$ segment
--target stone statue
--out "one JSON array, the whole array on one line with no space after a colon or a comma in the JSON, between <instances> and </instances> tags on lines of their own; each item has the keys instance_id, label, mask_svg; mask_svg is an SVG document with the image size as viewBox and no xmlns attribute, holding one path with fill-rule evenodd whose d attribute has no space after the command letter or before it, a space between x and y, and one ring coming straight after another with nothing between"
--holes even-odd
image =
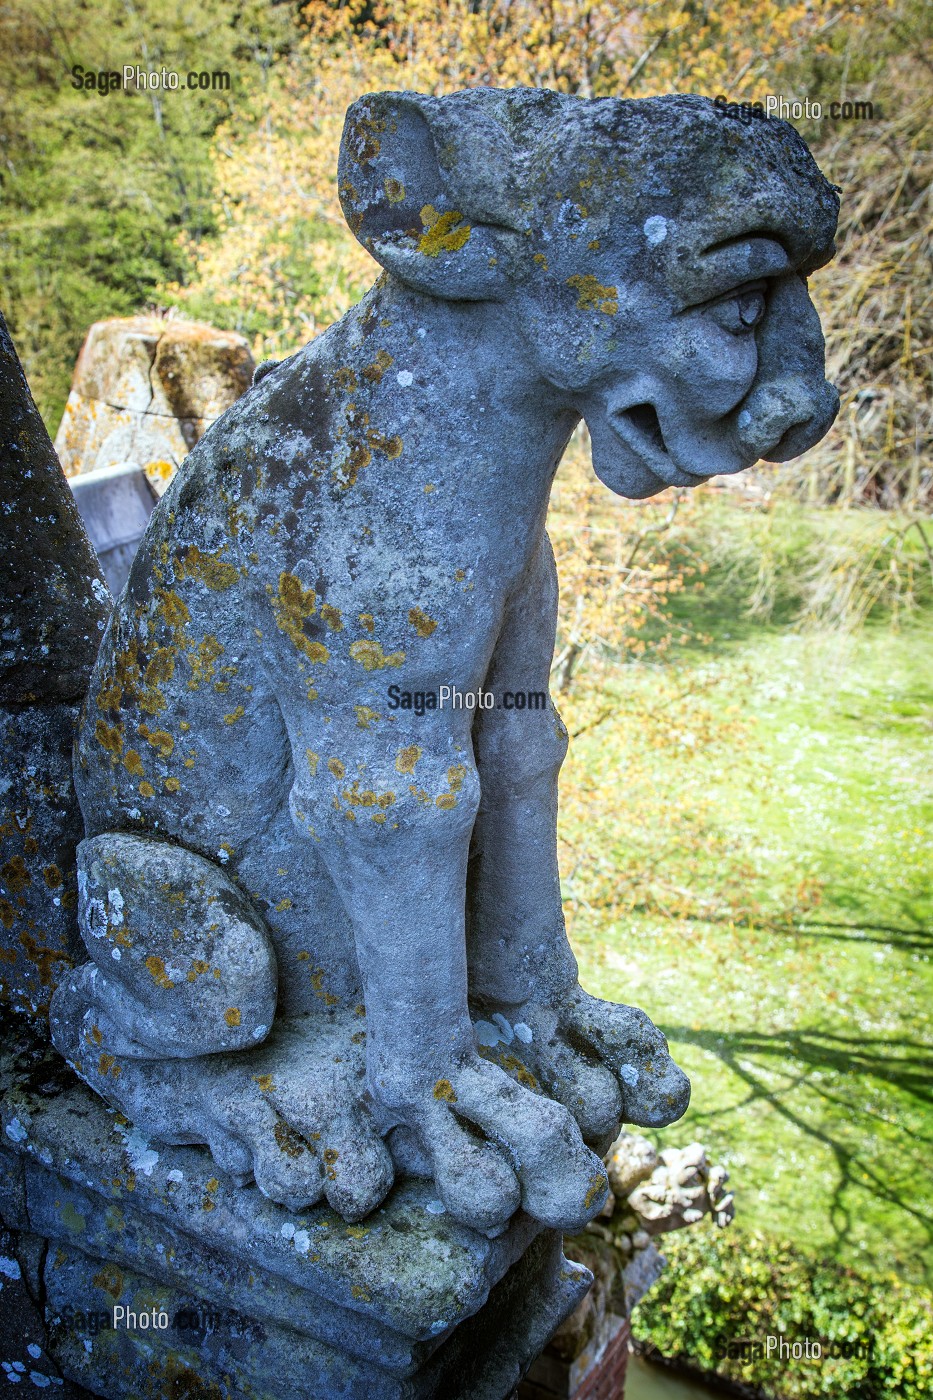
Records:
<instances>
[{"instance_id":1,"label":"stone statue","mask_svg":"<svg viewBox=\"0 0 933 1400\"><path fill-rule=\"evenodd\" d=\"M597 474L617 494L637 498L803 452L829 429L839 401L823 376L823 341L805 278L831 257L838 202L793 128L775 120L742 127L698 97L589 101L523 89L365 96L349 110L340 154L340 196L351 228L385 272L345 319L282 364L260 366L252 389L205 434L156 509L100 650L76 744L76 782L87 831L78 856L79 928L91 959L60 984L50 1012L54 1041L86 1081L145 1132L167 1143L207 1143L219 1168L295 1210L325 1197L348 1221L363 1219L384 1198L397 1171L433 1176L441 1210L485 1232L498 1232L519 1207L545 1225L575 1231L602 1208L608 1187L600 1157L623 1122L661 1127L685 1112L690 1088L659 1031L639 1009L599 1002L581 990L563 925L555 846L557 778L568 737L552 704L508 708L507 694L547 692L558 597L544 521L552 477L576 423L587 421ZM495 698L490 709L455 703L482 690Z\"/></svg>"}]
</instances>

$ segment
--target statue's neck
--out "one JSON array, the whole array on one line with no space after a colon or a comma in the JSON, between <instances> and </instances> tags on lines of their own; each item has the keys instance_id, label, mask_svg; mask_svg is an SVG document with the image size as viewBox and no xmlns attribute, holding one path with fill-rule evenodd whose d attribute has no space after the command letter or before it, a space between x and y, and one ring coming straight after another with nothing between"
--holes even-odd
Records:
<instances>
[{"instance_id":1,"label":"statue's neck","mask_svg":"<svg viewBox=\"0 0 933 1400\"><path fill-rule=\"evenodd\" d=\"M511 506L528 520L545 514L553 474L579 416L538 372L523 329L507 305L488 302L445 301L416 293L390 277L383 277L326 337L329 355L342 365L386 361L381 388L401 397L408 413L429 424L436 452L463 470L483 471L498 482L499 505L505 491Z\"/></svg>"}]
</instances>

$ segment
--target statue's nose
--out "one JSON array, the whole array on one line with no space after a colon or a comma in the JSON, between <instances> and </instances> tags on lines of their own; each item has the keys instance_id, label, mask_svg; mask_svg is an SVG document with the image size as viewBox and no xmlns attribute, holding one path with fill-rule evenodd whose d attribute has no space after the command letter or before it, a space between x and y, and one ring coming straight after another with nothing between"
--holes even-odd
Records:
<instances>
[{"instance_id":1,"label":"statue's nose","mask_svg":"<svg viewBox=\"0 0 933 1400\"><path fill-rule=\"evenodd\" d=\"M737 419L737 436L742 447L755 457L778 462L786 461L798 456L821 439L829 429L839 410L839 395L834 386L825 380L813 381L797 374L770 381L752 390L739 411Z\"/></svg>"}]
</instances>

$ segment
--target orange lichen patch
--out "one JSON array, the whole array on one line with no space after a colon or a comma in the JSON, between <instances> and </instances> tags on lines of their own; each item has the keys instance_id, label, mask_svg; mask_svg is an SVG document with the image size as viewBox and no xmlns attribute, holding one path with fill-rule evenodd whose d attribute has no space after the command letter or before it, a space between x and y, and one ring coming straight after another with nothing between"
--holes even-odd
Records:
<instances>
[{"instance_id":1,"label":"orange lichen patch","mask_svg":"<svg viewBox=\"0 0 933 1400\"><path fill-rule=\"evenodd\" d=\"M124 1288L124 1276L119 1267L113 1264L105 1264L93 1279L94 1285L110 1294L116 1300L122 1295Z\"/></svg>"},{"instance_id":2,"label":"orange lichen patch","mask_svg":"<svg viewBox=\"0 0 933 1400\"><path fill-rule=\"evenodd\" d=\"M588 250L593 251L598 251L600 247L600 241L597 239L592 239L587 245Z\"/></svg>"},{"instance_id":3,"label":"orange lichen patch","mask_svg":"<svg viewBox=\"0 0 933 1400\"><path fill-rule=\"evenodd\" d=\"M214 677L216 660L223 654L224 648L212 634L207 634L187 658L192 672L187 684L189 689L196 690L200 685L211 681Z\"/></svg>"},{"instance_id":4,"label":"orange lichen patch","mask_svg":"<svg viewBox=\"0 0 933 1400\"><path fill-rule=\"evenodd\" d=\"M450 1081L445 1078L441 1078L435 1084L433 1090L433 1096L435 1100L455 1103L457 1100L455 1092Z\"/></svg>"},{"instance_id":5,"label":"orange lichen patch","mask_svg":"<svg viewBox=\"0 0 933 1400\"><path fill-rule=\"evenodd\" d=\"M399 203L405 200L405 187L403 183L390 177L384 180L383 186L386 197L390 203Z\"/></svg>"},{"instance_id":6,"label":"orange lichen patch","mask_svg":"<svg viewBox=\"0 0 933 1400\"><path fill-rule=\"evenodd\" d=\"M187 548L184 554L177 554L175 560L175 573L178 578L191 577L201 582L212 591L226 591L239 579L239 573L236 567L220 557L222 550L215 553L202 552L197 546L193 545Z\"/></svg>"},{"instance_id":7,"label":"orange lichen patch","mask_svg":"<svg viewBox=\"0 0 933 1400\"><path fill-rule=\"evenodd\" d=\"M329 658L329 651L322 644L309 638L304 631L304 624L317 610L317 595L313 588L304 588L299 579L290 573L284 571L280 574L278 591L273 598L273 609L278 627L292 642L295 647L313 662L324 664Z\"/></svg>"},{"instance_id":8,"label":"orange lichen patch","mask_svg":"<svg viewBox=\"0 0 933 1400\"><path fill-rule=\"evenodd\" d=\"M275 1084L272 1074L267 1073L256 1076L252 1076L262 1092L269 1092L275 1090Z\"/></svg>"},{"instance_id":9,"label":"orange lichen patch","mask_svg":"<svg viewBox=\"0 0 933 1400\"><path fill-rule=\"evenodd\" d=\"M534 255L533 260L538 265L544 270L548 270L548 265L546 257L544 254L540 252Z\"/></svg>"},{"instance_id":10,"label":"orange lichen patch","mask_svg":"<svg viewBox=\"0 0 933 1400\"><path fill-rule=\"evenodd\" d=\"M584 1200L584 1209L589 1211L604 1190L606 1183L604 1178L599 1175L594 1175Z\"/></svg>"},{"instance_id":11,"label":"orange lichen patch","mask_svg":"<svg viewBox=\"0 0 933 1400\"><path fill-rule=\"evenodd\" d=\"M387 370L394 362L392 355L384 349L380 349L373 363L363 368L361 372L363 378L373 383L379 383Z\"/></svg>"},{"instance_id":12,"label":"orange lichen patch","mask_svg":"<svg viewBox=\"0 0 933 1400\"><path fill-rule=\"evenodd\" d=\"M300 1157L305 1151L309 1150L308 1145L300 1135L286 1123L279 1119L273 1130L274 1136L279 1149L286 1155L292 1158Z\"/></svg>"},{"instance_id":13,"label":"orange lichen patch","mask_svg":"<svg viewBox=\"0 0 933 1400\"><path fill-rule=\"evenodd\" d=\"M11 928L15 920L16 912L12 904L6 899L0 899L0 921L7 930ZM11 957L10 961L14 960Z\"/></svg>"},{"instance_id":14,"label":"orange lichen patch","mask_svg":"<svg viewBox=\"0 0 933 1400\"><path fill-rule=\"evenodd\" d=\"M198 976L206 974L209 970L209 964L206 960L200 959L193 959L191 967L186 975L187 982L194 982Z\"/></svg>"},{"instance_id":15,"label":"orange lichen patch","mask_svg":"<svg viewBox=\"0 0 933 1400\"><path fill-rule=\"evenodd\" d=\"M121 755L123 747L123 729L122 725L110 726L102 719L98 719L95 726L95 737L97 741L115 760Z\"/></svg>"},{"instance_id":16,"label":"orange lichen patch","mask_svg":"<svg viewBox=\"0 0 933 1400\"><path fill-rule=\"evenodd\" d=\"M368 671L372 671L389 667L400 667L404 662L406 654L402 651L398 651L388 654L384 653L382 646L378 641L367 639L361 639L352 643L349 648L350 657Z\"/></svg>"},{"instance_id":17,"label":"orange lichen patch","mask_svg":"<svg viewBox=\"0 0 933 1400\"><path fill-rule=\"evenodd\" d=\"M326 603L321 606L320 615L330 630L337 632L343 630L343 623L342 616L339 609Z\"/></svg>"},{"instance_id":18,"label":"orange lichen patch","mask_svg":"<svg viewBox=\"0 0 933 1400\"><path fill-rule=\"evenodd\" d=\"M441 809L451 809L457 806L457 799L452 793L438 795L435 799L435 805Z\"/></svg>"},{"instance_id":19,"label":"orange lichen patch","mask_svg":"<svg viewBox=\"0 0 933 1400\"><path fill-rule=\"evenodd\" d=\"M618 310L618 295L616 286L602 286L592 274L576 274L566 280L566 284L578 292L577 309L597 311L607 315L615 315Z\"/></svg>"},{"instance_id":20,"label":"orange lichen patch","mask_svg":"<svg viewBox=\"0 0 933 1400\"><path fill-rule=\"evenodd\" d=\"M340 779L345 776L345 766L338 758L333 757L328 760L327 767L333 776Z\"/></svg>"},{"instance_id":21,"label":"orange lichen patch","mask_svg":"<svg viewBox=\"0 0 933 1400\"><path fill-rule=\"evenodd\" d=\"M371 634L374 632L374 615L367 613L362 613L358 615L358 621L363 628Z\"/></svg>"},{"instance_id":22,"label":"orange lichen patch","mask_svg":"<svg viewBox=\"0 0 933 1400\"><path fill-rule=\"evenodd\" d=\"M320 761L320 756L310 749L306 749L306 758L311 776L315 775Z\"/></svg>"},{"instance_id":23,"label":"orange lichen patch","mask_svg":"<svg viewBox=\"0 0 933 1400\"><path fill-rule=\"evenodd\" d=\"M348 392L354 391L358 386L358 382L356 374L352 368L348 367L342 367L334 373L334 380L338 387Z\"/></svg>"},{"instance_id":24,"label":"orange lichen patch","mask_svg":"<svg viewBox=\"0 0 933 1400\"><path fill-rule=\"evenodd\" d=\"M396 757L395 766L398 771L404 773L412 773L418 761L422 755L422 749L416 745L411 745L399 751Z\"/></svg>"},{"instance_id":25,"label":"orange lichen patch","mask_svg":"<svg viewBox=\"0 0 933 1400\"><path fill-rule=\"evenodd\" d=\"M353 1285L351 1289L351 1294L354 1299L367 1302L371 1301L371 1294L366 1288L360 1285Z\"/></svg>"},{"instance_id":26,"label":"orange lichen patch","mask_svg":"<svg viewBox=\"0 0 933 1400\"><path fill-rule=\"evenodd\" d=\"M414 607L408 611L408 621L413 626L420 637L427 638L435 631L438 625L437 621L431 618L419 607Z\"/></svg>"},{"instance_id":27,"label":"orange lichen patch","mask_svg":"<svg viewBox=\"0 0 933 1400\"><path fill-rule=\"evenodd\" d=\"M133 776L141 777L145 773L140 754L135 750L132 749L127 751L123 758L123 765L129 773Z\"/></svg>"},{"instance_id":28,"label":"orange lichen patch","mask_svg":"<svg viewBox=\"0 0 933 1400\"><path fill-rule=\"evenodd\" d=\"M454 577L455 577L456 581L460 582L464 580L466 576L465 570L461 569L456 569Z\"/></svg>"},{"instance_id":29,"label":"orange lichen patch","mask_svg":"<svg viewBox=\"0 0 933 1400\"><path fill-rule=\"evenodd\" d=\"M157 611L172 630L179 633L190 621L190 612L186 604L176 591L172 590L157 589L154 594L158 601L157 606Z\"/></svg>"},{"instance_id":30,"label":"orange lichen patch","mask_svg":"<svg viewBox=\"0 0 933 1400\"><path fill-rule=\"evenodd\" d=\"M227 1025L232 1028L240 1026L241 1022L241 1013L239 1008L235 1007L229 1007L224 1013L224 1019Z\"/></svg>"},{"instance_id":31,"label":"orange lichen patch","mask_svg":"<svg viewBox=\"0 0 933 1400\"><path fill-rule=\"evenodd\" d=\"M93 1043L99 1047L102 1043L103 1037L100 1029L96 1024L91 1027L89 1037L93 1042Z\"/></svg>"},{"instance_id":32,"label":"orange lichen patch","mask_svg":"<svg viewBox=\"0 0 933 1400\"><path fill-rule=\"evenodd\" d=\"M170 681L174 675L176 648L172 647L161 647L156 649L146 667L145 676L146 685L150 687Z\"/></svg>"},{"instance_id":33,"label":"orange lichen patch","mask_svg":"<svg viewBox=\"0 0 933 1400\"><path fill-rule=\"evenodd\" d=\"M22 856L14 855L0 869L0 874L11 893L17 894L25 890L32 882L32 878Z\"/></svg>"},{"instance_id":34,"label":"orange lichen patch","mask_svg":"<svg viewBox=\"0 0 933 1400\"><path fill-rule=\"evenodd\" d=\"M368 430L367 435L367 441L374 450L381 452L390 460L394 460L400 456L403 450L403 439L397 435L387 437L375 430Z\"/></svg>"},{"instance_id":35,"label":"orange lichen patch","mask_svg":"<svg viewBox=\"0 0 933 1400\"><path fill-rule=\"evenodd\" d=\"M468 769L463 765L459 764L448 767L447 774L448 781L451 791L455 793L459 791L462 785Z\"/></svg>"},{"instance_id":36,"label":"orange lichen patch","mask_svg":"<svg viewBox=\"0 0 933 1400\"><path fill-rule=\"evenodd\" d=\"M354 708L357 718L357 727L364 729L368 729L377 721L381 718L380 714L367 706L355 705Z\"/></svg>"},{"instance_id":37,"label":"orange lichen patch","mask_svg":"<svg viewBox=\"0 0 933 1400\"><path fill-rule=\"evenodd\" d=\"M359 441L351 440L349 444L349 451L346 459L335 467L333 474L335 485L342 490L348 490L356 483L360 471L370 464L372 458L372 454L369 448Z\"/></svg>"},{"instance_id":38,"label":"orange lichen patch","mask_svg":"<svg viewBox=\"0 0 933 1400\"><path fill-rule=\"evenodd\" d=\"M100 709L118 711L122 700L122 686L112 677L109 682L105 684L98 694L97 699L97 704Z\"/></svg>"},{"instance_id":39,"label":"orange lichen patch","mask_svg":"<svg viewBox=\"0 0 933 1400\"><path fill-rule=\"evenodd\" d=\"M174 982L167 975L163 959L155 955L151 955L145 959L145 965L151 976L158 986L164 989L169 989L174 986Z\"/></svg>"},{"instance_id":40,"label":"orange lichen patch","mask_svg":"<svg viewBox=\"0 0 933 1400\"><path fill-rule=\"evenodd\" d=\"M180 789L180 782L178 778L174 777L166 777L163 784L166 791L170 793L177 793Z\"/></svg>"},{"instance_id":41,"label":"orange lichen patch","mask_svg":"<svg viewBox=\"0 0 933 1400\"><path fill-rule=\"evenodd\" d=\"M245 714L245 710L243 705L239 703L233 711L224 715L224 724L228 725L232 725L238 722Z\"/></svg>"},{"instance_id":42,"label":"orange lichen patch","mask_svg":"<svg viewBox=\"0 0 933 1400\"><path fill-rule=\"evenodd\" d=\"M349 806L378 807L387 807L395 801L395 794L389 791L379 794L370 789L360 791L358 781L354 781L350 788L344 790L342 794L343 799Z\"/></svg>"},{"instance_id":43,"label":"orange lichen patch","mask_svg":"<svg viewBox=\"0 0 933 1400\"><path fill-rule=\"evenodd\" d=\"M163 758L167 758L172 754L174 747L174 740L170 733L163 729L151 730L144 722L137 726L137 731L152 747L156 749Z\"/></svg>"},{"instance_id":44,"label":"orange lichen patch","mask_svg":"<svg viewBox=\"0 0 933 1400\"><path fill-rule=\"evenodd\" d=\"M381 143L377 136L386 130L386 124L384 120L374 117L362 117L357 121L353 134L358 163L363 166L369 163L381 152Z\"/></svg>"},{"instance_id":45,"label":"orange lichen patch","mask_svg":"<svg viewBox=\"0 0 933 1400\"><path fill-rule=\"evenodd\" d=\"M102 1053L99 1058L98 1065L98 1070L101 1075L105 1077L110 1073L114 1079L119 1078L121 1071L120 1066L116 1064L114 1055L106 1053Z\"/></svg>"},{"instance_id":46,"label":"orange lichen patch","mask_svg":"<svg viewBox=\"0 0 933 1400\"><path fill-rule=\"evenodd\" d=\"M293 901L287 897L283 897L275 906L275 910L278 912L283 912L292 907Z\"/></svg>"},{"instance_id":47,"label":"orange lichen patch","mask_svg":"<svg viewBox=\"0 0 933 1400\"><path fill-rule=\"evenodd\" d=\"M151 783L144 781L139 784L138 789L140 795L146 798L151 798L155 796L155 790Z\"/></svg>"},{"instance_id":48,"label":"orange lichen patch","mask_svg":"<svg viewBox=\"0 0 933 1400\"><path fill-rule=\"evenodd\" d=\"M540 1092L540 1085L535 1077L518 1057L508 1052L500 1051L487 1057L494 1060L524 1087L534 1092Z\"/></svg>"},{"instance_id":49,"label":"orange lichen patch","mask_svg":"<svg viewBox=\"0 0 933 1400\"><path fill-rule=\"evenodd\" d=\"M463 217L459 211L449 211L441 214L432 205L424 205L420 211L420 218L425 231L419 238L418 251L427 256L436 257L442 252L456 252L465 246L471 235L471 226L463 221Z\"/></svg>"}]
</instances>

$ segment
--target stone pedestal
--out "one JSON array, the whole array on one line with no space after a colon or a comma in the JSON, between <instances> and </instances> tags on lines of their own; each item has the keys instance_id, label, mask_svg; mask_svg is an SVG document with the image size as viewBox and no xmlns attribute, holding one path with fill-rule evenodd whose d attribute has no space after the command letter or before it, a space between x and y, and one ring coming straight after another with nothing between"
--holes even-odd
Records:
<instances>
[{"instance_id":1,"label":"stone pedestal","mask_svg":"<svg viewBox=\"0 0 933 1400\"><path fill-rule=\"evenodd\" d=\"M32 1295L44 1302L45 1336L22 1340L39 1348L44 1369L107 1399L203 1397L207 1400L421 1400L504 1400L591 1283L589 1271L564 1259L559 1236L521 1215L495 1240L476 1233L444 1215L430 1183L409 1179L363 1224L349 1226L328 1207L294 1214L250 1188L230 1185L202 1147L162 1148L147 1141L71 1075L59 1058L22 1027L0 1051L0 1211L17 1244L12 1255Z\"/></svg>"}]
</instances>

